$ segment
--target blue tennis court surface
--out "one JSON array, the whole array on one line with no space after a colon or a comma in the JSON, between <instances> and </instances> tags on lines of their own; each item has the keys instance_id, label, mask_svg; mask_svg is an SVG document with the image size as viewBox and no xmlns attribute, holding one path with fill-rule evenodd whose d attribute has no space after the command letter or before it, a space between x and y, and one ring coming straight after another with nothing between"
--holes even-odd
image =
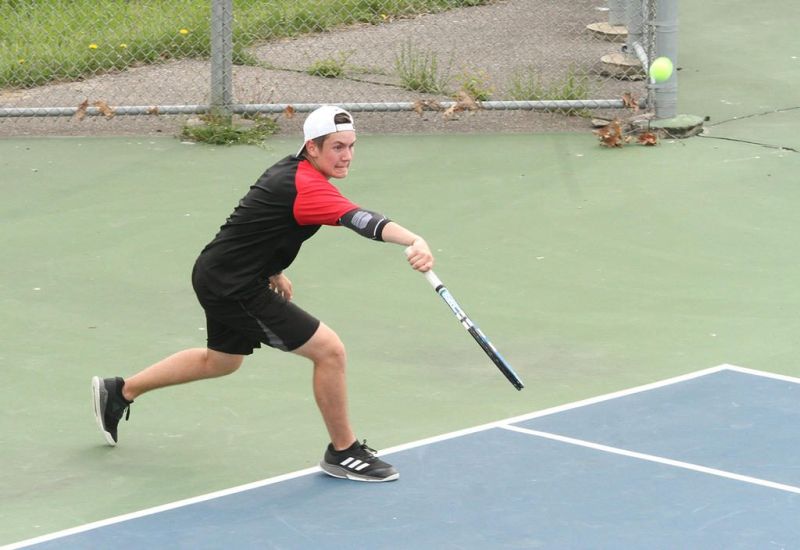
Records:
<instances>
[{"instance_id":1,"label":"blue tennis court surface","mask_svg":"<svg viewBox=\"0 0 800 550\"><path fill-rule=\"evenodd\" d=\"M312 469L31 540L11 547L33 545L37 548L459 548L800 548L800 466L796 452L800 434L800 380L729 366L722 366L666 381L383 451L402 473L399 482L379 484L356 483L330 478Z\"/></svg>"}]
</instances>

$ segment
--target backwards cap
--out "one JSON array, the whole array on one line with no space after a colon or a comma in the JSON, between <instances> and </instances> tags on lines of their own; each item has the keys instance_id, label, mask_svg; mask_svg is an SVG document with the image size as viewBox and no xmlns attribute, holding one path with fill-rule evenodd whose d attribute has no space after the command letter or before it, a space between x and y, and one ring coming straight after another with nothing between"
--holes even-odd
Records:
<instances>
[{"instance_id":1,"label":"backwards cap","mask_svg":"<svg viewBox=\"0 0 800 550\"><path fill-rule=\"evenodd\" d=\"M303 126L304 134L304 141L296 156L301 155L308 141L320 137L333 133L341 131L355 131L353 122L335 124L334 117L338 114L343 113L347 115L352 122L353 118L346 110L330 105L323 105L310 113L306 119Z\"/></svg>"}]
</instances>

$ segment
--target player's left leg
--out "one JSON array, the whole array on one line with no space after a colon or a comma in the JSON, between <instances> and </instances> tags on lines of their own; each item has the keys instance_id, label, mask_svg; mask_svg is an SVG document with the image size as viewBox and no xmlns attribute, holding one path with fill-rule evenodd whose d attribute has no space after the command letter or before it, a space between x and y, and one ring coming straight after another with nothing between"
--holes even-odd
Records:
<instances>
[{"instance_id":1,"label":"player's left leg","mask_svg":"<svg viewBox=\"0 0 800 550\"><path fill-rule=\"evenodd\" d=\"M349 447L356 438L349 422L346 376L346 354L344 346L337 334L322 322L309 341L292 352L307 358L313 362L313 387L314 395L334 447L340 450Z\"/></svg>"},{"instance_id":2,"label":"player's left leg","mask_svg":"<svg viewBox=\"0 0 800 550\"><path fill-rule=\"evenodd\" d=\"M393 466L379 459L374 450L357 441L349 421L346 376L346 355L344 346L336 333L322 322L314 334L305 344L292 351L311 360L314 366L313 385L315 398L331 439L320 465L325 472L332 476L362 481L390 481L398 478L399 474Z\"/></svg>"}]
</instances>

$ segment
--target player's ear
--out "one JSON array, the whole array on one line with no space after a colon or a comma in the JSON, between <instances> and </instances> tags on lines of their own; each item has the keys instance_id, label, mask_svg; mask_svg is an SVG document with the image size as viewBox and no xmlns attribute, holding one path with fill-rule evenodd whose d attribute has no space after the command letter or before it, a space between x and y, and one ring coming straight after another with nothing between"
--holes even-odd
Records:
<instances>
[{"instance_id":1,"label":"player's ear","mask_svg":"<svg viewBox=\"0 0 800 550\"><path fill-rule=\"evenodd\" d=\"M307 155L316 158L319 154L319 149L315 140L311 139L306 142L305 148Z\"/></svg>"}]
</instances>

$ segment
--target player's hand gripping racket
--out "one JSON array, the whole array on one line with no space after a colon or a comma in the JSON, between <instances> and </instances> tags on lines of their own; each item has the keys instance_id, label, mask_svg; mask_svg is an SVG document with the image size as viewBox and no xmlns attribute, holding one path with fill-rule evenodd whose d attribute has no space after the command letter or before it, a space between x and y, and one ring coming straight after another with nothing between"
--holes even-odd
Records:
<instances>
[{"instance_id":1,"label":"player's hand gripping racket","mask_svg":"<svg viewBox=\"0 0 800 550\"><path fill-rule=\"evenodd\" d=\"M432 270L423 273L426 279L431 285L439 296L445 301L461 324L480 346L483 350L516 389L520 390L524 388L524 384L513 369L479 328L475 325L461 308L448 290Z\"/></svg>"}]
</instances>

